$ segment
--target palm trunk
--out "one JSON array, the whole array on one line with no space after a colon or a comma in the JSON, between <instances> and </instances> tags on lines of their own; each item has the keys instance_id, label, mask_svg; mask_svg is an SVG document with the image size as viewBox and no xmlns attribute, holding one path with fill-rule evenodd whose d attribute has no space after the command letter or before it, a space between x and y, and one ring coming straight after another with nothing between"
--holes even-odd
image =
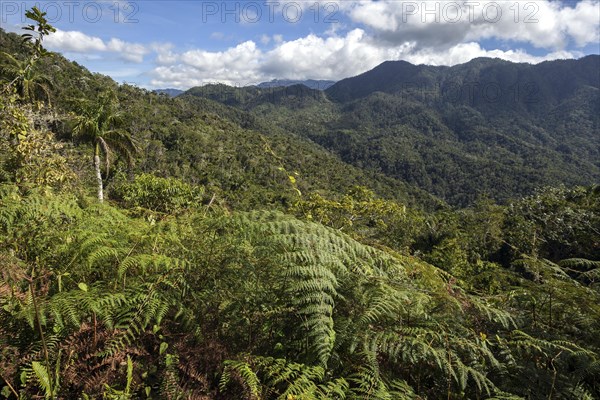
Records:
<instances>
[{"instance_id":1,"label":"palm trunk","mask_svg":"<svg viewBox=\"0 0 600 400\"><path fill-rule=\"evenodd\" d=\"M97 143L96 145L94 157L94 164L96 175L97 183L98 199L102 204L104 198L103 193L103 184L100 166L100 157L99 153L100 153L99 145Z\"/></svg>"}]
</instances>

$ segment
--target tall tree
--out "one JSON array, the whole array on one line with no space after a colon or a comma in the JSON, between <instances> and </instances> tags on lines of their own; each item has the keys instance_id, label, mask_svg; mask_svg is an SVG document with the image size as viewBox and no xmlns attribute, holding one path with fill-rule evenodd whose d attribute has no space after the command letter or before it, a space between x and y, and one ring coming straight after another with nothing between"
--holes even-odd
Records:
<instances>
[{"instance_id":1,"label":"tall tree","mask_svg":"<svg viewBox=\"0 0 600 400\"><path fill-rule=\"evenodd\" d=\"M97 193L98 199L101 203L104 198L103 182L100 157L103 156L107 175L109 171L111 155L114 152L126 158L128 162L132 161L134 153L138 150L130 133L120 128L123 116L118 109L118 102L114 92L108 91L100 95L96 101L80 100L78 113L75 117L75 124L73 130L74 135L91 144L94 148L94 165L97 182Z\"/></svg>"}]
</instances>

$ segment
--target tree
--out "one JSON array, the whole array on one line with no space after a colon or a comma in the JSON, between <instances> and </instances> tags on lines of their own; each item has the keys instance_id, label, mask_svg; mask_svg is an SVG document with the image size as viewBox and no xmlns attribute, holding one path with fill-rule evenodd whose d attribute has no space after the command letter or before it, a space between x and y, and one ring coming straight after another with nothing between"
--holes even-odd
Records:
<instances>
[{"instance_id":1,"label":"tree","mask_svg":"<svg viewBox=\"0 0 600 400\"><path fill-rule=\"evenodd\" d=\"M133 156L137 151L133 138L127 131L118 128L122 121L122 115L118 109L118 103L114 92L109 91L101 94L96 101L81 100L78 106L79 112L74 118L75 124L73 130L74 135L91 144L94 148L94 165L97 182L98 199L101 203L104 199L103 188L103 181L99 157L103 154L106 167L106 174L108 174L110 165L110 157L113 151L126 158L131 163Z\"/></svg>"},{"instance_id":2,"label":"tree","mask_svg":"<svg viewBox=\"0 0 600 400\"><path fill-rule=\"evenodd\" d=\"M49 88L53 85L48 76L47 76L34 67L37 65L33 59L20 60L7 53L2 53L5 63L0 67L0 71L10 79L10 84L16 88L17 93L23 101L32 103L42 95L49 101Z\"/></svg>"},{"instance_id":3,"label":"tree","mask_svg":"<svg viewBox=\"0 0 600 400\"><path fill-rule=\"evenodd\" d=\"M24 42L31 46L31 50L25 59L21 60L5 52L0 52L4 62L0 67L0 71L9 77L8 89L12 86L16 88L18 95L26 102L34 102L41 91L49 101L49 95L48 88L51 84L50 78L40 72L37 68L39 60L52 55L42 45L44 37L57 30L49 24L45 17L46 13L41 12L37 7L34 7L25 13L26 17L37 23L36 25L29 25L22 28L33 33L21 34Z\"/></svg>"}]
</instances>

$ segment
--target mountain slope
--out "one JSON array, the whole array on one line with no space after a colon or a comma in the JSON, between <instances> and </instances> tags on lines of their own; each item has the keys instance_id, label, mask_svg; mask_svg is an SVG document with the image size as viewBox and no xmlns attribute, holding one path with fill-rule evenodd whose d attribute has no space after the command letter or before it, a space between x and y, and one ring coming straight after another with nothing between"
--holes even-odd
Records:
<instances>
[{"instance_id":1,"label":"mountain slope","mask_svg":"<svg viewBox=\"0 0 600 400\"><path fill-rule=\"evenodd\" d=\"M29 69L0 69L0 396L12 399L290 399L596 399L600 394L600 187L548 188L503 207L485 199L469 209L420 210L376 195L361 185L393 191L397 200L419 192L390 178L345 164L320 146L285 129L286 125L329 140L328 124L338 123L339 146L370 136L365 145L381 142L363 162L395 162L386 140L395 139L405 151L412 140L424 149L444 142L449 155L464 157L454 135L460 129L465 144L487 134L509 147L530 137L540 142L553 137L520 120L524 132L508 137L491 128L479 131L487 116L461 105L459 120L447 120L440 112L413 99L405 104L392 94L376 92L346 104L334 102L303 87L266 99L263 92L225 91L241 95L238 109L190 93L174 98L120 84L36 48L23 44L11 57L0 54L0 63L26 64ZM556 111L565 131L589 111L579 103L594 105L594 88L580 87L562 104L569 118ZM47 93L23 91L22 81L42 72L57 85ZM119 150L117 139L131 136L139 149L135 168L129 161L135 150L131 139ZM45 16L35 7L27 15L45 32ZM110 187L109 201L91 195L94 185ZM368 147L348 148L361 155ZM344 113L355 120L337 120Z\"/></svg>"},{"instance_id":2,"label":"mountain slope","mask_svg":"<svg viewBox=\"0 0 600 400\"><path fill-rule=\"evenodd\" d=\"M165 89L155 89L154 92L161 94L165 94L171 97L175 97L183 93L185 91L181 90L172 88L167 88Z\"/></svg>"},{"instance_id":3,"label":"mountain slope","mask_svg":"<svg viewBox=\"0 0 600 400\"><path fill-rule=\"evenodd\" d=\"M261 83L255 86L262 88L267 88L284 87L296 85L300 84L312 89L323 90L327 89L336 83L335 81L327 80L315 80L311 79L307 80L278 79L277 79L275 79L270 81Z\"/></svg>"},{"instance_id":4,"label":"mountain slope","mask_svg":"<svg viewBox=\"0 0 600 400\"><path fill-rule=\"evenodd\" d=\"M220 199L239 209L261 208L271 206L282 207L298 199L296 189L304 193L318 192L330 196L340 196L358 185L367 186L379 195L426 207L439 205L439 201L420 189L411 187L403 182L372 171L364 171L341 161L338 156L309 140L238 109L225 106L218 102L183 94L174 98L128 85L119 85L108 77L93 73L55 53L42 67L52 81L50 93L52 104L63 113L64 121L57 121L57 132L66 143L73 142L69 132L68 113L73 111L73 105L81 99L92 99L109 88L117 93L123 113L136 118L125 118L123 127L131 133L140 150L133 168L129 171L120 163L112 167L106 180L108 193L129 175L141 172L167 177L176 177L190 183L204 186ZM82 179L91 182L94 178L86 163L90 158L92 149L85 146L75 146L70 157ZM3 50L17 54L22 52L20 37L0 31L0 40ZM298 89L310 91L305 85L263 90L252 88L244 89L255 91L259 104L274 93ZM215 99L225 102L227 91L236 89L220 85L203 88L205 93L211 92ZM296 184L291 184L290 176L294 177Z\"/></svg>"},{"instance_id":5,"label":"mountain slope","mask_svg":"<svg viewBox=\"0 0 600 400\"><path fill-rule=\"evenodd\" d=\"M236 89L234 96L237 100L228 103L310 139L340 156L345 162L414 184L456 205L466 205L483 195L502 201L530 193L538 186L564 184L569 185L588 184L600 181L600 56L590 56L577 60L561 60L532 65L482 58L452 67L415 66L403 61L386 62L359 76L342 80L325 91L324 96L306 89L286 92L280 91L266 96L253 89ZM190 94L203 97L202 90L193 89Z\"/></svg>"}]
</instances>

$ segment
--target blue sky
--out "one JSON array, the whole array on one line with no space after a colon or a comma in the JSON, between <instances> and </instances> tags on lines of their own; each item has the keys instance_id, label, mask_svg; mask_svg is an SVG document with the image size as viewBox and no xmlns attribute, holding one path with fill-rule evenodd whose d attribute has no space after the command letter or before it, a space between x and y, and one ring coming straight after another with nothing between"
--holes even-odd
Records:
<instances>
[{"instance_id":1,"label":"blue sky","mask_svg":"<svg viewBox=\"0 0 600 400\"><path fill-rule=\"evenodd\" d=\"M46 46L85 66L92 71L109 75L119 82L133 83L146 88L174 87L183 89L208 83L221 82L233 85L246 85L277 78L337 80L364 72L387 60L405 60L416 64L455 65L479 56L497 57L513 61L535 63L550 59L573 58L600 53L600 0L570 1L405 1L389 0L299 1L277 0L249 1L212 1L196 0L178 1L118 0L84 1L37 1L59 31L47 39ZM22 16L35 2L0 0L0 24L5 30L16 31L26 23Z\"/></svg>"}]
</instances>

